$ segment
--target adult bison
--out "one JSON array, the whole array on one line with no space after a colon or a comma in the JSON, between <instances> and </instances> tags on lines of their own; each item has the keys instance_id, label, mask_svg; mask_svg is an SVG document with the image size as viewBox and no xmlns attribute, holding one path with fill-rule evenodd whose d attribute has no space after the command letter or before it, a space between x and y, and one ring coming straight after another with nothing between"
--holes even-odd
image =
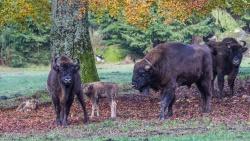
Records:
<instances>
[{"instance_id":1,"label":"adult bison","mask_svg":"<svg viewBox=\"0 0 250 141\"><path fill-rule=\"evenodd\" d=\"M239 71L239 69L243 55L243 53L247 50L246 43L245 41L240 41L244 44L241 45L236 39L232 38L226 38L219 42L211 41L207 43L210 48L212 49L213 55L213 67L214 77L213 82L217 75L217 77L219 92L219 96L221 97L223 96L224 78L225 75L228 75L228 84L230 88L230 94L233 95L234 93L234 82L237 75Z\"/></svg>"},{"instance_id":2,"label":"adult bison","mask_svg":"<svg viewBox=\"0 0 250 141\"><path fill-rule=\"evenodd\" d=\"M204 112L209 112L211 108L210 109L211 89L211 83L213 75L212 68L212 59L210 51L208 47L206 46L193 45L189 46L179 43L164 43L158 45L154 48L139 62L135 64L133 73L132 84L134 88L148 95L150 88L161 91L160 119L161 120L165 119L165 111L168 106L168 111L167 115L170 116L173 114L172 107L175 101L175 89L179 86L186 85L190 87L195 82L197 86L201 93L202 101L203 101L202 110Z\"/></svg>"},{"instance_id":3,"label":"adult bison","mask_svg":"<svg viewBox=\"0 0 250 141\"><path fill-rule=\"evenodd\" d=\"M53 102L56 114L56 121L57 125L62 125L66 126L67 124L67 118L69 114L71 105L72 105L74 99L74 95L76 94L84 113L84 122L88 122L88 117L87 112L85 107L85 103L83 97L83 93L81 87L81 83L80 76L78 71L80 67L79 64L79 60L75 64L70 58L65 55L60 56L62 57L58 57L53 60L51 67L51 69L48 76L47 84L48 90L50 94L52 97L52 102Z\"/></svg>"}]
</instances>

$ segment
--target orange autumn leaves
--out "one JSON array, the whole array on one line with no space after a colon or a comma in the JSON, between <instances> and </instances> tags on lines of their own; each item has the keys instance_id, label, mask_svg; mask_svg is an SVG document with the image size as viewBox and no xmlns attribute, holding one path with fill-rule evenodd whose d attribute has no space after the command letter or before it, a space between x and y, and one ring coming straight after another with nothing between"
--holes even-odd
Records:
<instances>
[{"instance_id":1,"label":"orange autumn leaves","mask_svg":"<svg viewBox=\"0 0 250 141\"><path fill-rule=\"evenodd\" d=\"M4 25L6 23L13 21L17 21L22 22L27 15L32 16L34 14L34 10L32 5L25 0L15 0L17 1L9 0L4 0L1 2L0 9L0 26Z\"/></svg>"},{"instance_id":2,"label":"orange autumn leaves","mask_svg":"<svg viewBox=\"0 0 250 141\"><path fill-rule=\"evenodd\" d=\"M101 16L101 15L105 13L109 13L110 16L116 18L121 18L128 23L142 28L146 27L152 22L156 20L161 17L162 18L163 18L166 23L170 23L175 20L185 21L186 19L192 15L193 11L201 11L205 7L208 2L208 0L89 0L90 10L96 14Z\"/></svg>"},{"instance_id":3,"label":"orange autumn leaves","mask_svg":"<svg viewBox=\"0 0 250 141\"><path fill-rule=\"evenodd\" d=\"M250 7L245 0L57 0L58 3L65 4L73 5L73 3L81 3L81 6L77 8L79 10L79 15L80 19L86 11L86 4L88 4L88 8L87 10L94 14L97 18L101 18L104 14L108 14L114 18L128 23L141 28L146 28L153 22L159 19L165 20L166 25L176 20L183 21L187 20L195 12L196 15L204 15L208 13L213 9L217 7L223 8L228 7L228 3L232 7L233 11L240 14L244 11L244 7ZM43 22L50 22L51 4L48 0L0 0L0 27L5 24L12 21L22 22L28 17L34 17L32 18L43 20Z\"/></svg>"},{"instance_id":4,"label":"orange autumn leaves","mask_svg":"<svg viewBox=\"0 0 250 141\"><path fill-rule=\"evenodd\" d=\"M10 23L23 23L28 19L26 18L31 17L36 21L46 23L47 21L47 25L49 20L50 22L50 16L49 18L51 8L48 0L1 0L0 3L0 27L1 27Z\"/></svg>"}]
</instances>

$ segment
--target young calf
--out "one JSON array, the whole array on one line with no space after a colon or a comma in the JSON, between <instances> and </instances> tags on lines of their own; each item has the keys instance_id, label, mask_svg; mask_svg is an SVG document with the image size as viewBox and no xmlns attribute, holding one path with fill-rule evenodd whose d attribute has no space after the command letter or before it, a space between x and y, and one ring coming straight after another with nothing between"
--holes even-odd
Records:
<instances>
[{"instance_id":1,"label":"young calf","mask_svg":"<svg viewBox=\"0 0 250 141\"><path fill-rule=\"evenodd\" d=\"M118 92L118 85L113 83L107 82L95 82L91 83L85 84L83 86L83 91L86 96L91 100L92 106L91 118L93 118L95 114L95 109L96 111L97 116L99 116L99 99L102 98L108 98L110 107L111 109L111 118L116 118L116 96Z\"/></svg>"}]
</instances>

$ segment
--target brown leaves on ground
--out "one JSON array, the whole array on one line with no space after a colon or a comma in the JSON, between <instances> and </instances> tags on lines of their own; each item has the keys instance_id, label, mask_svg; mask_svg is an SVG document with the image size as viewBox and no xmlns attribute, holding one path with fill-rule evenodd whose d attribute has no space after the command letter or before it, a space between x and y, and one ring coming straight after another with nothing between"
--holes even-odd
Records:
<instances>
[{"instance_id":1,"label":"brown leaves on ground","mask_svg":"<svg viewBox=\"0 0 250 141\"><path fill-rule=\"evenodd\" d=\"M250 109L250 104L248 100L247 100L250 96L249 92L250 88L243 88L236 87L236 92L235 96L231 97L226 97L221 100L215 97L212 100L212 111L210 114L204 115L201 112L201 102L200 95L195 86L189 89L185 87L179 87L176 93L177 97L176 102L173 107L174 113L173 117L170 118L171 121L173 119L186 120L199 118L203 116L208 116L214 122L232 123L240 121L245 121L249 120ZM13 109L0 109L0 133L7 132L12 132L25 133L33 131L45 132L56 127L54 120L55 116L53 108L51 104L46 104L40 106L36 111L26 112L20 112ZM153 119L157 119L159 115L159 103L160 101L158 93L154 93L149 96L145 96L137 94L128 94L122 95L117 98L117 115L120 120L131 119L141 119L146 120ZM71 110L69 118L69 125L76 125L83 124L83 113L79 105L75 102ZM96 117L90 121L92 122L98 122L106 120L110 117L110 108L106 99L103 99L99 102L101 103L100 110L100 117ZM91 106L89 102L87 102L87 108L90 115ZM227 90L229 88L224 88Z\"/></svg>"}]
</instances>

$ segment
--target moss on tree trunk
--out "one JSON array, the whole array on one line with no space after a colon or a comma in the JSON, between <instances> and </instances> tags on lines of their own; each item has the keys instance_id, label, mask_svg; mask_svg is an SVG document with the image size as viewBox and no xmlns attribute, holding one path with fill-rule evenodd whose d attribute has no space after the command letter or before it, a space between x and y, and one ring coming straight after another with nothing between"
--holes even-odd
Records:
<instances>
[{"instance_id":1,"label":"moss on tree trunk","mask_svg":"<svg viewBox=\"0 0 250 141\"><path fill-rule=\"evenodd\" d=\"M92 46L90 41L88 17L88 1L74 0L70 1L52 0L52 22L53 22L51 31L52 49L52 55L58 55L65 54L73 58L80 58L81 76L81 81L86 82L98 81L99 79L97 71L95 64L95 60L93 51Z\"/></svg>"},{"instance_id":2,"label":"moss on tree trunk","mask_svg":"<svg viewBox=\"0 0 250 141\"><path fill-rule=\"evenodd\" d=\"M82 81L85 82L89 82L98 81L99 79L95 65L95 63L94 56L92 51L85 51L84 54L80 55L79 54L81 62L84 62L82 63L81 64L81 75L85 77L82 77Z\"/></svg>"}]
</instances>

